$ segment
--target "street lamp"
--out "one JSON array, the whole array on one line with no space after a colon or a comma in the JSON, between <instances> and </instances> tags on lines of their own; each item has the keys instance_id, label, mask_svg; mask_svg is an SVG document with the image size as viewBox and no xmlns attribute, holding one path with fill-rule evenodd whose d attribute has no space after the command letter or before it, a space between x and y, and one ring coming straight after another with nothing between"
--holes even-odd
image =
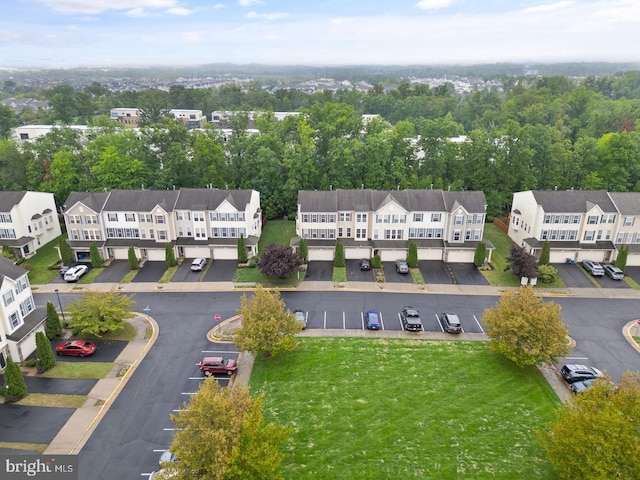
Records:
<instances>
[{"instance_id":1,"label":"street lamp","mask_svg":"<svg viewBox=\"0 0 640 480\"><path fill-rule=\"evenodd\" d=\"M66 320L64 314L64 313L60 299L59 295L59 291L60 290L56 289L54 291L57 297L61 312L63 320L63 321L66 325Z\"/></svg>"}]
</instances>

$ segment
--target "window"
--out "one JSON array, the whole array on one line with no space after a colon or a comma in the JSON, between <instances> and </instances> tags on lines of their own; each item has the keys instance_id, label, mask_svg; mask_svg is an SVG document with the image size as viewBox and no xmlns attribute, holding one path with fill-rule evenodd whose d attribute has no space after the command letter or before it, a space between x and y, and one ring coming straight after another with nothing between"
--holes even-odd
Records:
<instances>
[{"instance_id":1,"label":"window","mask_svg":"<svg viewBox=\"0 0 640 480\"><path fill-rule=\"evenodd\" d=\"M83 230L83 236L84 240L99 240L101 239L100 230Z\"/></svg>"},{"instance_id":2,"label":"window","mask_svg":"<svg viewBox=\"0 0 640 480\"><path fill-rule=\"evenodd\" d=\"M17 293L20 293L28 288L29 286L28 276L24 275L17 280L16 285L16 289Z\"/></svg>"},{"instance_id":3,"label":"window","mask_svg":"<svg viewBox=\"0 0 640 480\"><path fill-rule=\"evenodd\" d=\"M81 224L81 216L79 215L68 215L69 224Z\"/></svg>"},{"instance_id":4,"label":"window","mask_svg":"<svg viewBox=\"0 0 640 480\"><path fill-rule=\"evenodd\" d=\"M462 215L455 215L454 218L454 224L457 225L462 225L464 221L464 216Z\"/></svg>"},{"instance_id":5,"label":"window","mask_svg":"<svg viewBox=\"0 0 640 480\"><path fill-rule=\"evenodd\" d=\"M402 240L404 231L400 229L387 229L385 230L384 231L384 239L389 240Z\"/></svg>"},{"instance_id":6,"label":"window","mask_svg":"<svg viewBox=\"0 0 640 480\"><path fill-rule=\"evenodd\" d=\"M302 222L306 223L309 222L309 214L302 214Z\"/></svg>"},{"instance_id":7,"label":"window","mask_svg":"<svg viewBox=\"0 0 640 480\"><path fill-rule=\"evenodd\" d=\"M584 241L594 241L595 231L591 230L592 231L585 231L584 236Z\"/></svg>"},{"instance_id":8,"label":"window","mask_svg":"<svg viewBox=\"0 0 640 480\"><path fill-rule=\"evenodd\" d=\"M460 230L454 230L453 235L453 241L459 241L461 240L461 236L462 234Z\"/></svg>"},{"instance_id":9,"label":"window","mask_svg":"<svg viewBox=\"0 0 640 480\"><path fill-rule=\"evenodd\" d=\"M0 216L0 223L12 223L12 219L10 214L6 213L1 213Z\"/></svg>"},{"instance_id":10,"label":"window","mask_svg":"<svg viewBox=\"0 0 640 480\"><path fill-rule=\"evenodd\" d=\"M165 219L164 215L156 215L155 219L157 224L163 224L165 223Z\"/></svg>"},{"instance_id":11,"label":"window","mask_svg":"<svg viewBox=\"0 0 640 480\"><path fill-rule=\"evenodd\" d=\"M125 221L128 222L134 222L135 220L135 214L131 213L125 213Z\"/></svg>"},{"instance_id":12,"label":"window","mask_svg":"<svg viewBox=\"0 0 640 480\"><path fill-rule=\"evenodd\" d=\"M22 322L21 322L17 312L13 312L9 317L10 324L13 330L14 330L20 326Z\"/></svg>"},{"instance_id":13,"label":"window","mask_svg":"<svg viewBox=\"0 0 640 480\"><path fill-rule=\"evenodd\" d=\"M345 222L351 221L351 213L349 212L340 212L339 216L340 220L340 221Z\"/></svg>"},{"instance_id":14,"label":"window","mask_svg":"<svg viewBox=\"0 0 640 480\"><path fill-rule=\"evenodd\" d=\"M624 226L633 226L635 218L633 217L625 217L624 220Z\"/></svg>"},{"instance_id":15,"label":"window","mask_svg":"<svg viewBox=\"0 0 640 480\"><path fill-rule=\"evenodd\" d=\"M158 230L158 239L161 240L165 240L167 239L167 235L166 230Z\"/></svg>"},{"instance_id":16,"label":"window","mask_svg":"<svg viewBox=\"0 0 640 480\"><path fill-rule=\"evenodd\" d=\"M356 238L359 239L366 239L367 235L367 230L363 228L357 228L356 231Z\"/></svg>"},{"instance_id":17,"label":"window","mask_svg":"<svg viewBox=\"0 0 640 480\"><path fill-rule=\"evenodd\" d=\"M351 231L351 227L347 227L346 232L346 234L347 238L351 238L352 234Z\"/></svg>"},{"instance_id":18,"label":"window","mask_svg":"<svg viewBox=\"0 0 640 480\"><path fill-rule=\"evenodd\" d=\"M431 222L441 222L442 216L442 214L438 213L433 213L431 216Z\"/></svg>"},{"instance_id":19,"label":"window","mask_svg":"<svg viewBox=\"0 0 640 480\"><path fill-rule=\"evenodd\" d=\"M11 304L15 299L13 292L13 290L7 290L3 295L3 297L4 305L7 306Z\"/></svg>"},{"instance_id":20,"label":"window","mask_svg":"<svg viewBox=\"0 0 640 480\"><path fill-rule=\"evenodd\" d=\"M414 213L413 216L413 222L422 222L424 218L424 214L422 213Z\"/></svg>"},{"instance_id":21,"label":"window","mask_svg":"<svg viewBox=\"0 0 640 480\"><path fill-rule=\"evenodd\" d=\"M96 215L86 215L85 218L85 223L88 224L98 224L98 219Z\"/></svg>"},{"instance_id":22,"label":"window","mask_svg":"<svg viewBox=\"0 0 640 480\"><path fill-rule=\"evenodd\" d=\"M341 238L343 237L343 227L338 227L338 237Z\"/></svg>"},{"instance_id":23,"label":"window","mask_svg":"<svg viewBox=\"0 0 640 480\"><path fill-rule=\"evenodd\" d=\"M117 213L108 213L107 216L108 221L110 221L114 222L118 220L118 218Z\"/></svg>"},{"instance_id":24,"label":"window","mask_svg":"<svg viewBox=\"0 0 640 480\"><path fill-rule=\"evenodd\" d=\"M202 227L195 227L194 230L194 237L203 239L206 238L206 228ZM218 230L226 231L226 229L222 228ZM225 237L228 235L224 234L221 236Z\"/></svg>"},{"instance_id":25,"label":"window","mask_svg":"<svg viewBox=\"0 0 640 480\"><path fill-rule=\"evenodd\" d=\"M593 225L598 223L598 216L588 216L587 220L587 224Z\"/></svg>"},{"instance_id":26,"label":"window","mask_svg":"<svg viewBox=\"0 0 640 480\"><path fill-rule=\"evenodd\" d=\"M0 239L15 239L16 237L15 231L12 229L0 229Z\"/></svg>"},{"instance_id":27,"label":"window","mask_svg":"<svg viewBox=\"0 0 640 480\"><path fill-rule=\"evenodd\" d=\"M72 229L71 232L71 236L72 240L80 240L79 234L79 230L77 229Z\"/></svg>"},{"instance_id":28,"label":"window","mask_svg":"<svg viewBox=\"0 0 640 480\"><path fill-rule=\"evenodd\" d=\"M601 216L600 223L614 223L615 221L615 214L604 214Z\"/></svg>"},{"instance_id":29,"label":"window","mask_svg":"<svg viewBox=\"0 0 640 480\"><path fill-rule=\"evenodd\" d=\"M203 222L205 221L205 217L204 212L193 212L193 221L196 222Z\"/></svg>"},{"instance_id":30,"label":"window","mask_svg":"<svg viewBox=\"0 0 640 480\"><path fill-rule=\"evenodd\" d=\"M141 213L143 214L139 214L139 221L142 223L152 223L152 216L151 214Z\"/></svg>"},{"instance_id":31,"label":"window","mask_svg":"<svg viewBox=\"0 0 640 480\"><path fill-rule=\"evenodd\" d=\"M151 239L155 239L155 231L152 229L150 229L149 232L149 238Z\"/></svg>"},{"instance_id":32,"label":"window","mask_svg":"<svg viewBox=\"0 0 640 480\"><path fill-rule=\"evenodd\" d=\"M21 301L20 307L20 311L23 318L25 317L31 312L35 309L33 298L30 296L22 302Z\"/></svg>"},{"instance_id":33,"label":"window","mask_svg":"<svg viewBox=\"0 0 640 480\"><path fill-rule=\"evenodd\" d=\"M367 214L365 213L360 213L356 214L356 222L360 223L364 223L367 222Z\"/></svg>"}]
</instances>

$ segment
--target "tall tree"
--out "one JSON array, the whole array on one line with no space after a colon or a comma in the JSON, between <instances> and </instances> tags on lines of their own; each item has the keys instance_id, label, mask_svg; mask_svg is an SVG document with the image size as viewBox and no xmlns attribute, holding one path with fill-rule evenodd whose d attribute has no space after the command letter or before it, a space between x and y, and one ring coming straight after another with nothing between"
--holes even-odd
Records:
<instances>
[{"instance_id":1,"label":"tall tree","mask_svg":"<svg viewBox=\"0 0 640 480\"><path fill-rule=\"evenodd\" d=\"M486 244L483 242L479 242L476 247L475 253L474 256L474 265L479 268L483 266L486 258L486 249L487 251Z\"/></svg>"},{"instance_id":2,"label":"tall tree","mask_svg":"<svg viewBox=\"0 0 640 480\"><path fill-rule=\"evenodd\" d=\"M277 424L269 422L264 418L262 397L251 398L247 388L237 385L232 388L222 388L212 376L202 382L199 389L176 415L171 414L171 419L175 426L176 433L170 449L180 461L165 465L168 475L176 474L181 478L205 478L211 480L246 479L263 479L278 480L284 478L279 470L283 455L282 448L288 438L289 430Z\"/></svg>"},{"instance_id":3,"label":"tall tree","mask_svg":"<svg viewBox=\"0 0 640 480\"><path fill-rule=\"evenodd\" d=\"M95 241L90 242L90 256L91 264L93 268L100 268L103 266L104 262L99 252Z\"/></svg>"},{"instance_id":4,"label":"tall tree","mask_svg":"<svg viewBox=\"0 0 640 480\"><path fill-rule=\"evenodd\" d=\"M538 265L549 265L550 257L550 250L551 246L549 241L547 240L546 240L543 245L538 262Z\"/></svg>"},{"instance_id":5,"label":"tall tree","mask_svg":"<svg viewBox=\"0 0 640 480\"><path fill-rule=\"evenodd\" d=\"M537 273L538 265L535 257L527 252L525 248L515 245L511 245L510 254L506 260L511 271L519 278L523 277L532 278L537 278Z\"/></svg>"},{"instance_id":6,"label":"tall tree","mask_svg":"<svg viewBox=\"0 0 640 480\"><path fill-rule=\"evenodd\" d=\"M50 341L44 333L39 331L35 334L36 343L36 347L37 369L40 374L52 368L56 363L56 361Z\"/></svg>"},{"instance_id":7,"label":"tall tree","mask_svg":"<svg viewBox=\"0 0 640 480\"><path fill-rule=\"evenodd\" d=\"M47 318L46 322L45 331L47 338L51 339L59 337L62 333L62 326L59 319L55 306L51 302L47 302Z\"/></svg>"},{"instance_id":8,"label":"tall tree","mask_svg":"<svg viewBox=\"0 0 640 480\"><path fill-rule=\"evenodd\" d=\"M5 397L5 401L10 402L16 402L28 394L27 386L19 366L9 357L6 360L6 365L4 373L4 387L1 392Z\"/></svg>"},{"instance_id":9,"label":"tall tree","mask_svg":"<svg viewBox=\"0 0 640 480\"><path fill-rule=\"evenodd\" d=\"M568 355L572 349L567 341L568 329L561 317L561 306L552 302L546 302L535 295L532 287L524 287L517 290L504 293L496 306L485 310L483 319L488 328L489 346L491 350L504 356L521 367L543 363L555 363L557 359Z\"/></svg>"},{"instance_id":10,"label":"tall tree","mask_svg":"<svg viewBox=\"0 0 640 480\"><path fill-rule=\"evenodd\" d=\"M130 270L137 270L139 267L140 263L140 259L137 258L134 247L130 246L128 250L128 262Z\"/></svg>"},{"instance_id":11,"label":"tall tree","mask_svg":"<svg viewBox=\"0 0 640 480\"><path fill-rule=\"evenodd\" d=\"M417 246L415 242L411 241L409 244L408 252L407 257L407 263L410 268L417 268L419 263L418 260L418 255Z\"/></svg>"},{"instance_id":12,"label":"tall tree","mask_svg":"<svg viewBox=\"0 0 640 480\"><path fill-rule=\"evenodd\" d=\"M165 262L167 266L168 267L172 267L176 265L176 260L175 255L172 244L169 242L165 244Z\"/></svg>"},{"instance_id":13,"label":"tall tree","mask_svg":"<svg viewBox=\"0 0 640 480\"><path fill-rule=\"evenodd\" d=\"M237 250L238 262L243 263L247 262L247 253L244 238L243 234L242 236L241 234L237 241Z\"/></svg>"},{"instance_id":14,"label":"tall tree","mask_svg":"<svg viewBox=\"0 0 640 480\"><path fill-rule=\"evenodd\" d=\"M300 332L302 327L291 312L287 309L278 292L274 292L258 287L252 297L242 296L241 301L241 306L238 312L242 319L242 327L236 331L234 342L240 350L247 350L255 355L260 354L267 356L271 356L283 351L288 351L294 348L295 342L293 335Z\"/></svg>"},{"instance_id":15,"label":"tall tree","mask_svg":"<svg viewBox=\"0 0 640 480\"><path fill-rule=\"evenodd\" d=\"M109 292L87 291L77 300L66 306L69 317L68 326L75 334L91 334L99 337L108 332L114 331L123 327L124 320L132 316L131 308L135 303L130 297L116 292Z\"/></svg>"},{"instance_id":16,"label":"tall tree","mask_svg":"<svg viewBox=\"0 0 640 480\"><path fill-rule=\"evenodd\" d=\"M58 240L59 252L63 263L66 264L73 262L73 256L72 251L68 242L65 236L60 236Z\"/></svg>"},{"instance_id":17,"label":"tall tree","mask_svg":"<svg viewBox=\"0 0 640 480\"><path fill-rule=\"evenodd\" d=\"M344 267L345 263L344 248L342 244L338 239L336 242L334 253L334 261L333 263L335 267Z\"/></svg>"}]
</instances>

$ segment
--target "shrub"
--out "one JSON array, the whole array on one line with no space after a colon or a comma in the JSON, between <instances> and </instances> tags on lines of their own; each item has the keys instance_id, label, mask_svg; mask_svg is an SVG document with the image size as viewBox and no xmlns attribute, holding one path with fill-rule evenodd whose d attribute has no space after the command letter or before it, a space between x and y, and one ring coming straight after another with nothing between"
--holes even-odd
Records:
<instances>
[{"instance_id":1,"label":"shrub","mask_svg":"<svg viewBox=\"0 0 640 480\"><path fill-rule=\"evenodd\" d=\"M90 244L90 258L91 264L93 268L99 268L103 266L104 261L101 256L99 252L96 244L94 240Z\"/></svg>"},{"instance_id":2,"label":"shrub","mask_svg":"<svg viewBox=\"0 0 640 480\"><path fill-rule=\"evenodd\" d=\"M174 267L176 264L176 260L174 252L171 243L166 243L165 248L165 260L167 267Z\"/></svg>"},{"instance_id":3,"label":"shrub","mask_svg":"<svg viewBox=\"0 0 640 480\"><path fill-rule=\"evenodd\" d=\"M45 331L47 338L51 339L56 338L60 336L62 332L62 326L60 322L59 317L56 310L54 305L50 301L47 304L47 318L46 322Z\"/></svg>"},{"instance_id":4,"label":"shrub","mask_svg":"<svg viewBox=\"0 0 640 480\"><path fill-rule=\"evenodd\" d=\"M483 266L486 258L486 244L483 242L479 242L477 245L476 250L474 256L474 265L479 268Z\"/></svg>"},{"instance_id":5,"label":"shrub","mask_svg":"<svg viewBox=\"0 0 640 480\"><path fill-rule=\"evenodd\" d=\"M336 243L334 254L334 266L337 267L344 267L345 265L344 249L339 239Z\"/></svg>"},{"instance_id":6,"label":"shrub","mask_svg":"<svg viewBox=\"0 0 640 480\"><path fill-rule=\"evenodd\" d=\"M11 358L7 358L4 379L4 384L3 393L7 402L16 402L28 394L27 387L22 373L19 367Z\"/></svg>"},{"instance_id":7,"label":"shrub","mask_svg":"<svg viewBox=\"0 0 640 480\"><path fill-rule=\"evenodd\" d=\"M558 277L558 273L556 268L550 265L540 265L538 268L538 281L545 284L549 284L554 282Z\"/></svg>"},{"instance_id":8,"label":"shrub","mask_svg":"<svg viewBox=\"0 0 640 480\"><path fill-rule=\"evenodd\" d=\"M371 262L372 267L375 268L381 268L382 266L381 258L379 254L380 253L376 253L372 259Z\"/></svg>"},{"instance_id":9,"label":"shrub","mask_svg":"<svg viewBox=\"0 0 640 480\"><path fill-rule=\"evenodd\" d=\"M414 242L410 242L409 245L408 253L407 258L407 263L410 268L417 268L418 266L418 257L417 246Z\"/></svg>"},{"instance_id":10,"label":"shrub","mask_svg":"<svg viewBox=\"0 0 640 480\"><path fill-rule=\"evenodd\" d=\"M135 270L139 268L139 265L140 261L136 256L135 251L133 246L130 246L128 250L128 260L129 266L131 270Z\"/></svg>"}]
</instances>

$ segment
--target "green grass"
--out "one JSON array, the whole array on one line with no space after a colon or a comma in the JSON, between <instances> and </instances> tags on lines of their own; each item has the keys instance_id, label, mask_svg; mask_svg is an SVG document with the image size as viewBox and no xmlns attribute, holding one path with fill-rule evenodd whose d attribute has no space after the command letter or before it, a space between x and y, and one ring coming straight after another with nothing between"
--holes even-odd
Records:
<instances>
[{"instance_id":1,"label":"green grass","mask_svg":"<svg viewBox=\"0 0 640 480\"><path fill-rule=\"evenodd\" d=\"M48 448L48 444L35 444L31 443L11 442L0 442L0 448L14 449L19 450L27 450L38 451L42 453Z\"/></svg>"},{"instance_id":2,"label":"green grass","mask_svg":"<svg viewBox=\"0 0 640 480\"><path fill-rule=\"evenodd\" d=\"M415 284L420 285L424 285L425 281L423 276L419 268L410 268L410 273L412 277L414 285Z\"/></svg>"},{"instance_id":3,"label":"green grass","mask_svg":"<svg viewBox=\"0 0 640 480\"><path fill-rule=\"evenodd\" d=\"M131 341L136 337L137 333L136 329L132 325L127 322L124 322L123 326L116 330L106 333L99 337L89 334L83 334L82 339L92 340L98 339L107 340L114 340Z\"/></svg>"},{"instance_id":4,"label":"green grass","mask_svg":"<svg viewBox=\"0 0 640 480\"><path fill-rule=\"evenodd\" d=\"M167 268L163 275L160 279L158 283L166 283L170 282L171 279L175 273L178 269L178 265L175 266Z\"/></svg>"},{"instance_id":5,"label":"green grass","mask_svg":"<svg viewBox=\"0 0 640 480\"><path fill-rule=\"evenodd\" d=\"M333 282L347 282L346 267L337 267L333 266L333 271L332 278Z\"/></svg>"},{"instance_id":6,"label":"green grass","mask_svg":"<svg viewBox=\"0 0 640 480\"><path fill-rule=\"evenodd\" d=\"M34 256L19 265L28 270L29 282L34 285L41 284L47 284L59 274L59 257L58 250L54 247L58 245L58 238L41 247ZM55 265L56 269L49 269Z\"/></svg>"},{"instance_id":7,"label":"green grass","mask_svg":"<svg viewBox=\"0 0 640 480\"><path fill-rule=\"evenodd\" d=\"M260 253L267 246L273 244L289 245L292 238L296 236L295 231L296 222L287 220L269 220L264 227L259 242L258 249Z\"/></svg>"},{"instance_id":8,"label":"green grass","mask_svg":"<svg viewBox=\"0 0 640 480\"><path fill-rule=\"evenodd\" d=\"M137 274L139 270L140 269L133 269L135 270L130 270L120 281L119 283L123 284L130 283Z\"/></svg>"},{"instance_id":9,"label":"green grass","mask_svg":"<svg viewBox=\"0 0 640 480\"><path fill-rule=\"evenodd\" d=\"M488 351L484 342L430 342L418 340L336 338L301 338L295 351L269 358L257 357L250 380L252 394L263 393L266 418L291 428L290 441L284 451L283 472L286 479L480 479L550 479L555 477L534 434L536 429L553 420L560 401L536 368L521 369Z\"/></svg>"},{"instance_id":10,"label":"green grass","mask_svg":"<svg viewBox=\"0 0 640 480\"><path fill-rule=\"evenodd\" d=\"M56 366L40 375L45 377L64 378L89 379L98 379L105 378L107 374L113 369L113 363L105 362L71 362L57 361Z\"/></svg>"},{"instance_id":11,"label":"green grass","mask_svg":"<svg viewBox=\"0 0 640 480\"><path fill-rule=\"evenodd\" d=\"M56 394L30 393L28 395L16 403L17 405L32 406L66 408L81 408L89 397L80 395Z\"/></svg>"},{"instance_id":12,"label":"green grass","mask_svg":"<svg viewBox=\"0 0 640 480\"><path fill-rule=\"evenodd\" d=\"M98 276L98 275L103 272L105 267L101 267L97 268L92 268L83 276L79 279L77 283L80 284L89 284L93 283Z\"/></svg>"},{"instance_id":13,"label":"green grass","mask_svg":"<svg viewBox=\"0 0 640 480\"><path fill-rule=\"evenodd\" d=\"M497 286L516 287L520 286L520 279L515 276L510 270L506 271L504 270L507 265L506 259L509 255L511 246L513 243L510 238L493 224L485 224L484 233L484 237L492 243L495 247L492 253L490 262L494 269L489 271L482 271L483 275L487 278L491 285Z\"/></svg>"}]
</instances>

